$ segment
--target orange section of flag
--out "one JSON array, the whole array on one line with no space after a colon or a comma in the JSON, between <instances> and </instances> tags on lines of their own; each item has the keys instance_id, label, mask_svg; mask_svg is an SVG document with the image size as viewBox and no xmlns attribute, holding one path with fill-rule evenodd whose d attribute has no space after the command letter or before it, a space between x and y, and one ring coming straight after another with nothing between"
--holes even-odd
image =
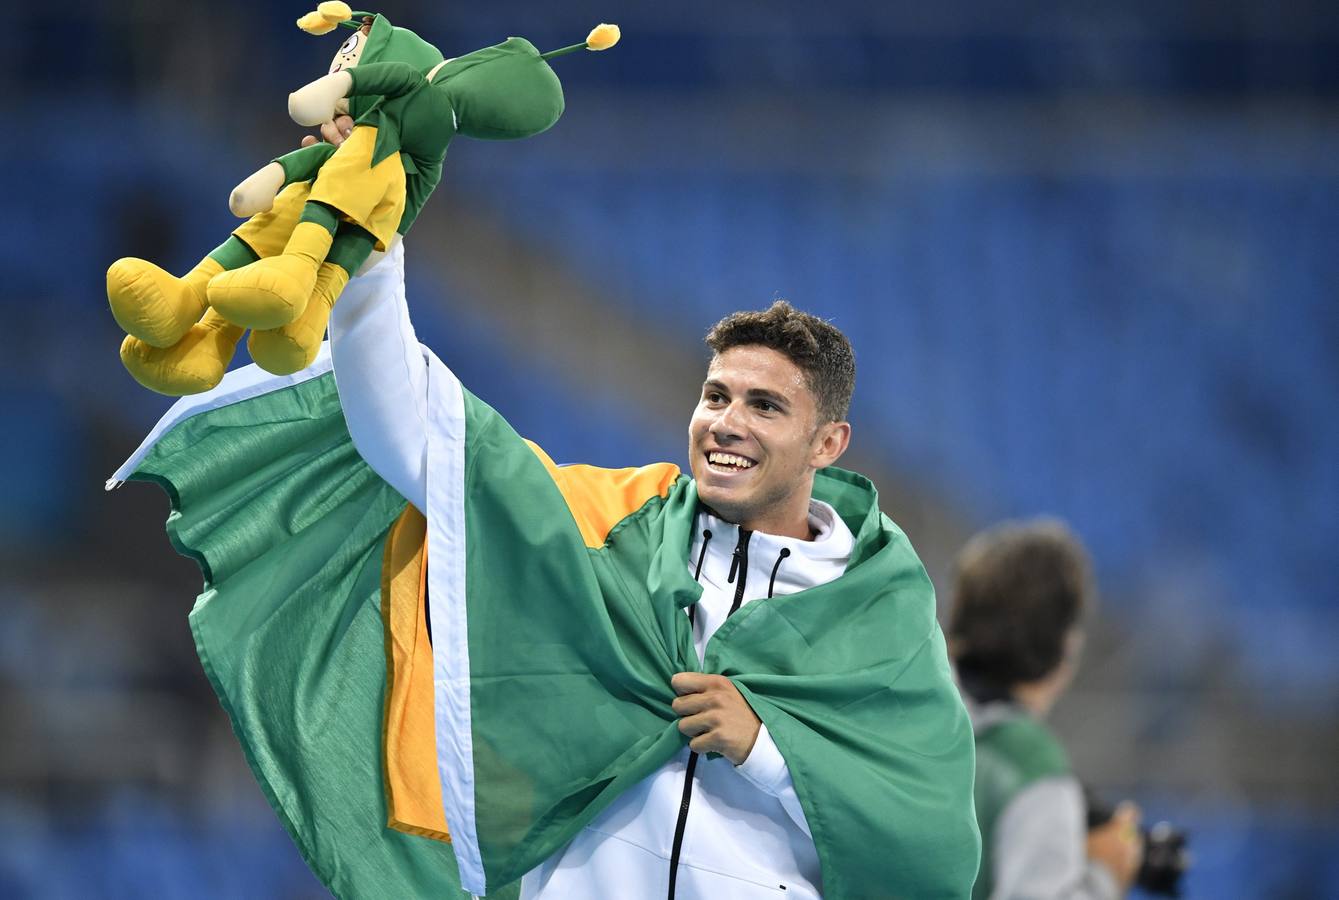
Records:
<instances>
[{"instance_id":1,"label":"orange section of flag","mask_svg":"<svg viewBox=\"0 0 1339 900\"><path fill-rule=\"evenodd\" d=\"M387 690L384 725L384 762L389 828L449 842L450 836L443 809L435 737L432 645L429 640L425 607L427 521L411 504L397 520L385 543L382 574L382 614L386 632ZM662 463L639 468L609 469L580 465L558 467L538 445L527 442L546 468L562 494L588 548L601 548L612 528L655 496L665 497L680 471L676 465Z\"/></svg>"},{"instance_id":2,"label":"orange section of flag","mask_svg":"<svg viewBox=\"0 0 1339 900\"><path fill-rule=\"evenodd\" d=\"M388 825L398 830L447 842L451 840L442 805L434 724L432 647L429 641L424 600L426 577L426 518L410 504L396 522L387 539L383 559L382 582L382 612L386 630L388 686L384 721L384 752Z\"/></svg>"},{"instance_id":3,"label":"orange section of flag","mask_svg":"<svg viewBox=\"0 0 1339 900\"><path fill-rule=\"evenodd\" d=\"M598 548L603 546L611 530L621 521L639 509L654 496L666 497L671 486L680 474L679 467L669 463L658 463L637 468L609 469L585 465L557 466L545 452L531 441L526 442L543 463L562 494L578 526L587 547Z\"/></svg>"}]
</instances>

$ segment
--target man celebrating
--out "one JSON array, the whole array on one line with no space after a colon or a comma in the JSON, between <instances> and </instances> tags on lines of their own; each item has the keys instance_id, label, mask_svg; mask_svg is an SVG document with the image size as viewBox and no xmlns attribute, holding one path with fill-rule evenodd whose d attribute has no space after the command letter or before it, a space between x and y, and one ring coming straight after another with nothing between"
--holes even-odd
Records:
<instances>
[{"instance_id":1,"label":"man celebrating","mask_svg":"<svg viewBox=\"0 0 1339 900\"><path fill-rule=\"evenodd\" d=\"M677 672L670 678L678 730L690 743L616 798L566 845L525 877L525 897L746 897L783 891L794 896L961 896L970 886L967 861L975 855L967 794L972 779L966 725L950 693L929 585L901 535L878 516L868 484L843 473L840 494L854 496L859 538L834 506L814 497L815 476L839 458L850 440L846 411L854 384L854 361L848 341L832 326L779 302L764 313L736 313L717 324L706 338L714 353L689 429L692 481L665 465L616 472L549 465L551 478L566 482L567 504L578 517L607 477L619 482L620 504L588 543L608 554L633 541L620 534L609 551L602 531L631 531L633 517L665 494L657 519L677 518L692 531L664 553L701 587L701 599L685 608L694 650L689 662L734 675ZM460 455L496 465L509 454L534 455L518 441L492 443L480 455L434 436L468 432L471 402L445 368L425 359L408 318L399 275L403 252L396 252L343 298L330 327L335 376L353 442L371 467L429 516L429 560L434 559L433 520L450 521L450 511L434 511L433 474L446 472ZM803 766L815 768L811 808L828 808L817 787L843 779L838 748L849 740L858 745L850 778L870 777L869 790L896 782L901 771L916 771L916 781L885 797L886 807L861 801L831 827L866 846L859 857L897 857L898 832L917 832L918 853L932 853L936 872L919 872L924 861L905 857L881 873L826 869L791 761L773 731L784 728ZM770 604L796 614L773 632L758 614L740 618L758 627L736 666L711 666L710 642L730 617ZM907 553L908 558L884 571L871 559L870 584L841 589L858 543L863 554ZM845 669L861 651L882 672L872 679ZM461 858L464 820L448 808L445 815ZM897 693L899 671L915 676L921 696ZM889 627L862 649L851 630ZM431 629L454 615L429 599ZM912 755L873 739L876 728L890 741L916 744ZM654 569L660 559L639 554L627 564ZM824 643L838 635L847 643L827 658ZM804 646L766 645L768 635L792 645L798 629ZM901 656L899 634L913 638L914 649ZM650 478L652 487L633 491L626 483ZM833 587L826 600L802 592ZM794 718L811 716L814 724L796 729ZM783 608L777 601L788 594L800 602ZM898 696L887 708L872 695ZM429 564L430 598L439 591ZM448 772L444 795L457 793ZM760 713L774 702L776 721ZM907 882L884 881L900 870ZM872 715L851 713L863 703Z\"/></svg>"},{"instance_id":2,"label":"man celebrating","mask_svg":"<svg viewBox=\"0 0 1339 900\"><path fill-rule=\"evenodd\" d=\"M691 479L667 463L622 470L556 465L477 398L414 336L403 291L401 246L347 287L331 321L331 352L303 373L276 379L241 369L212 392L181 401L118 474L165 484L174 498L173 542L203 564L208 588L191 616L198 649L269 798L315 872L338 894L440 895L455 883L479 895L521 879L524 897L967 897L978 866L979 842L972 805L971 729L950 677L929 581L904 535L880 513L869 481L832 467L847 447L854 362L848 341L832 326L783 304L722 319L707 337L714 354L690 426Z\"/></svg>"}]
</instances>

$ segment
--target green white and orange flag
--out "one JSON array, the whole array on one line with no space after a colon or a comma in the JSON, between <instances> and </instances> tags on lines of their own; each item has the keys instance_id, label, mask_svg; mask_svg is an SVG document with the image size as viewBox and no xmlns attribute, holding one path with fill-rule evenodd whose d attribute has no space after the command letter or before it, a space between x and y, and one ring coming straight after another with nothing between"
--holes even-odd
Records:
<instances>
[{"instance_id":1,"label":"green white and orange flag","mask_svg":"<svg viewBox=\"0 0 1339 900\"><path fill-rule=\"evenodd\" d=\"M836 507L857 539L847 573L835 582L744 607L718 629L699 665L684 610L701 596L686 564L697 500L694 483L669 464L618 470L556 465L472 394L430 352L427 510L419 513L368 468L351 446L325 350L311 369L279 379L248 368L229 375L215 391L179 401L114 478L159 482L173 499L167 529L176 548L201 564L206 586L189 617L201 659L267 796L315 873L337 894L351 896L453 896L513 893L518 878L560 849L622 792L683 750L669 680L677 671L700 670L729 676L767 726L789 768L818 852L825 897L967 897L981 848L972 804L973 736L949 674L930 583L904 535L883 515L868 480L834 468L818 473L814 495Z\"/></svg>"}]
</instances>

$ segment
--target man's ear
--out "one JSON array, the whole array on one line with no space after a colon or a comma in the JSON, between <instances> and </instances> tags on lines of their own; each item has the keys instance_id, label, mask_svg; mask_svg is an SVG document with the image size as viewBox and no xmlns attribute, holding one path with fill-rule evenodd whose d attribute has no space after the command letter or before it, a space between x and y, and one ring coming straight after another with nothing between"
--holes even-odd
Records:
<instances>
[{"instance_id":1,"label":"man's ear","mask_svg":"<svg viewBox=\"0 0 1339 900\"><path fill-rule=\"evenodd\" d=\"M814 451L811 457L811 464L816 470L835 464L844 453L849 445L851 430L849 422L830 422L820 426L815 438Z\"/></svg>"}]
</instances>

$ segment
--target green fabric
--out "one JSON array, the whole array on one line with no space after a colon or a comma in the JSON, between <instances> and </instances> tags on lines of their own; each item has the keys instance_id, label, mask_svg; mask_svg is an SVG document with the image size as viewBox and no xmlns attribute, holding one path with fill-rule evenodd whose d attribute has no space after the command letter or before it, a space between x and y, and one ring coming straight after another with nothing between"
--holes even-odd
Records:
<instances>
[{"instance_id":1,"label":"green fabric","mask_svg":"<svg viewBox=\"0 0 1339 900\"><path fill-rule=\"evenodd\" d=\"M406 170L406 208L397 231L405 235L440 180L444 157L455 132L486 139L518 139L538 134L554 124L563 111L562 89L557 77L529 42L519 37L452 59L438 70L430 84L424 77L443 57L409 30L392 26L384 16L377 15L365 52L356 66L346 70L351 74L350 110L357 124L378 127L372 162L374 166L398 151Z\"/></svg>"},{"instance_id":2,"label":"green fabric","mask_svg":"<svg viewBox=\"0 0 1339 900\"><path fill-rule=\"evenodd\" d=\"M315 179L322 165L338 149L333 145L320 140L313 144L290 152L274 159L284 170L284 185Z\"/></svg>"},{"instance_id":3,"label":"green fabric","mask_svg":"<svg viewBox=\"0 0 1339 900\"><path fill-rule=\"evenodd\" d=\"M406 204L397 232L406 235L441 178L443 159L456 132L484 139L517 139L535 135L554 125L564 109L561 83L531 43L519 37L462 56L444 64L429 84L425 76L444 59L440 51L409 29L393 25L385 16L377 13L358 64L346 70L353 80L348 106L356 124L378 128L372 159L373 166L399 152L406 174ZM336 148L320 142L276 158L284 168L285 184L313 179Z\"/></svg>"},{"instance_id":4,"label":"green fabric","mask_svg":"<svg viewBox=\"0 0 1339 900\"><path fill-rule=\"evenodd\" d=\"M328 376L195 417L171 429L134 475L161 482L175 498L168 531L180 551L200 561L209 583L191 618L200 654L267 795L317 875L337 893L379 896L451 896L459 884L450 846L387 830L379 747L385 658L375 590L384 535L404 502L360 463L344 428L332 377ZM476 828L489 890L507 886L559 849L624 790L648 776L686 745L671 707L671 675L698 667L685 608L701 597L685 563L698 499L687 477L617 525L602 548L587 548L554 483L535 455L496 412L466 393L466 498L468 629ZM931 585L902 532L879 512L873 486L859 476L829 468L816 478L815 495L835 506L858 540L847 574L835 582L742 608L707 643L705 671L731 676L763 720L786 759L817 848L825 897L967 897L979 863L979 837L972 805L973 748L967 717L951 681Z\"/></svg>"},{"instance_id":5,"label":"green fabric","mask_svg":"<svg viewBox=\"0 0 1339 900\"><path fill-rule=\"evenodd\" d=\"M391 99L405 95L424 84L427 70L413 66L405 62L388 60L379 62L362 62L347 70L354 83L349 96L359 98L384 94L384 99Z\"/></svg>"},{"instance_id":6,"label":"green fabric","mask_svg":"<svg viewBox=\"0 0 1339 900\"><path fill-rule=\"evenodd\" d=\"M479 139L502 140L525 138L545 131L557 121L565 108L561 84L556 75L529 41L513 36L502 44L482 49L450 61L434 75L433 86L445 91L456 114L460 133Z\"/></svg>"},{"instance_id":7,"label":"green fabric","mask_svg":"<svg viewBox=\"0 0 1339 900\"><path fill-rule=\"evenodd\" d=\"M341 266L351 278L369 257L375 246L375 238L363 228L352 223L342 222L332 241L332 245L325 261Z\"/></svg>"},{"instance_id":8,"label":"green fabric","mask_svg":"<svg viewBox=\"0 0 1339 900\"><path fill-rule=\"evenodd\" d=\"M373 165L398 152L406 172L406 206L397 230L404 236L441 179L442 162L455 129L447 100L427 90L426 74L444 58L439 50L409 29L392 25L385 16L377 13L358 64L347 70L354 81L348 105L356 124L379 128L373 151Z\"/></svg>"},{"instance_id":9,"label":"green fabric","mask_svg":"<svg viewBox=\"0 0 1339 900\"><path fill-rule=\"evenodd\" d=\"M496 412L466 393L466 503L468 628L477 828L488 885L516 879L564 845L622 791L651 773L684 747L669 681L674 672L699 669L685 608L702 593L686 567L697 503L695 483L686 477L619 524L603 547L588 550L554 483L537 458ZM832 504L857 536L852 561L843 578L795 594L747 605L723 624L707 645L703 670L731 677L770 730L789 767L819 853L825 897L967 897L978 867L979 839L972 803L973 743L968 720L951 678L930 582L903 533L879 512L874 487L860 475L828 468L815 479L815 496Z\"/></svg>"},{"instance_id":10,"label":"green fabric","mask_svg":"<svg viewBox=\"0 0 1339 900\"><path fill-rule=\"evenodd\" d=\"M229 237L226 241L207 255L212 258L222 266L225 271L236 269L255 261L259 258L252 248L234 235Z\"/></svg>"},{"instance_id":11,"label":"green fabric","mask_svg":"<svg viewBox=\"0 0 1339 900\"><path fill-rule=\"evenodd\" d=\"M454 132L449 107L430 96L422 98L427 87L426 74L445 58L439 50L409 29L395 26L383 15L377 14L358 64L347 70L353 79L353 86L349 94L350 113L356 123L378 127L378 134L373 153L373 166L403 148L407 133L417 152L406 150L416 165L426 159L440 161ZM440 167L431 187L435 186L440 177Z\"/></svg>"},{"instance_id":12,"label":"green fabric","mask_svg":"<svg viewBox=\"0 0 1339 900\"><path fill-rule=\"evenodd\" d=\"M376 127L378 131L372 158L373 166L397 152L408 157L416 168L440 163L456 130L450 106L442 93L431 91L425 73L401 62L362 63L347 70L354 81L349 98L377 97L377 104L357 119L356 124Z\"/></svg>"},{"instance_id":13,"label":"green fabric","mask_svg":"<svg viewBox=\"0 0 1339 900\"><path fill-rule=\"evenodd\" d=\"M444 57L440 50L408 28L394 26L387 17L381 14L376 14L358 63L349 72L369 64L388 62L403 63L417 71L420 76L425 75L433 67L443 61ZM350 110L355 119L360 118L376 104L376 100L369 96L351 96Z\"/></svg>"},{"instance_id":14,"label":"green fabric","mask_svg":"<svg viewBox=\"0 0 1339 900\"><path fill-rule=\"evenodd\" d=\"M195 416L174 427L153 449L131 478L162 484L173 501L167 531L176 549L200 563L206 584L189 617L199 656L266 795L314 873L337 895L351 897L463 897L450 845L386 829L381 752L385 658L380 603L380 567L384 537L406 502L365 465L351 445L330 373L297 386Z\"/></svg>"},{"instance_id":15,"label":"green fabric","mask_svg":"<svg viewBox=\"0 0 1339 900\"><path fill-rule=\"evenodd\" d=\"M338 211L327 205L316 201L306 201L299 221L316 224L320 226L332 235L336 232L340 222Z\"/></svg>"},{"instance_id":16,"label":"green fabric","mask_svg":"<svg viewBox=\"0 0 1339 900\"><path fill-rule=\"evenodd\" d=\"M1041 779L1066 775L1071 771L1067 754L1060 742L1045 725L1019 709L1018 714L989 727L976 736L976 775L974 798L983 846L981 867L973 892L973 898L989 898L993 886L993 865L992 852L996 824L1000 815L1018 793Z\"/></svg>"}]
</instances>

